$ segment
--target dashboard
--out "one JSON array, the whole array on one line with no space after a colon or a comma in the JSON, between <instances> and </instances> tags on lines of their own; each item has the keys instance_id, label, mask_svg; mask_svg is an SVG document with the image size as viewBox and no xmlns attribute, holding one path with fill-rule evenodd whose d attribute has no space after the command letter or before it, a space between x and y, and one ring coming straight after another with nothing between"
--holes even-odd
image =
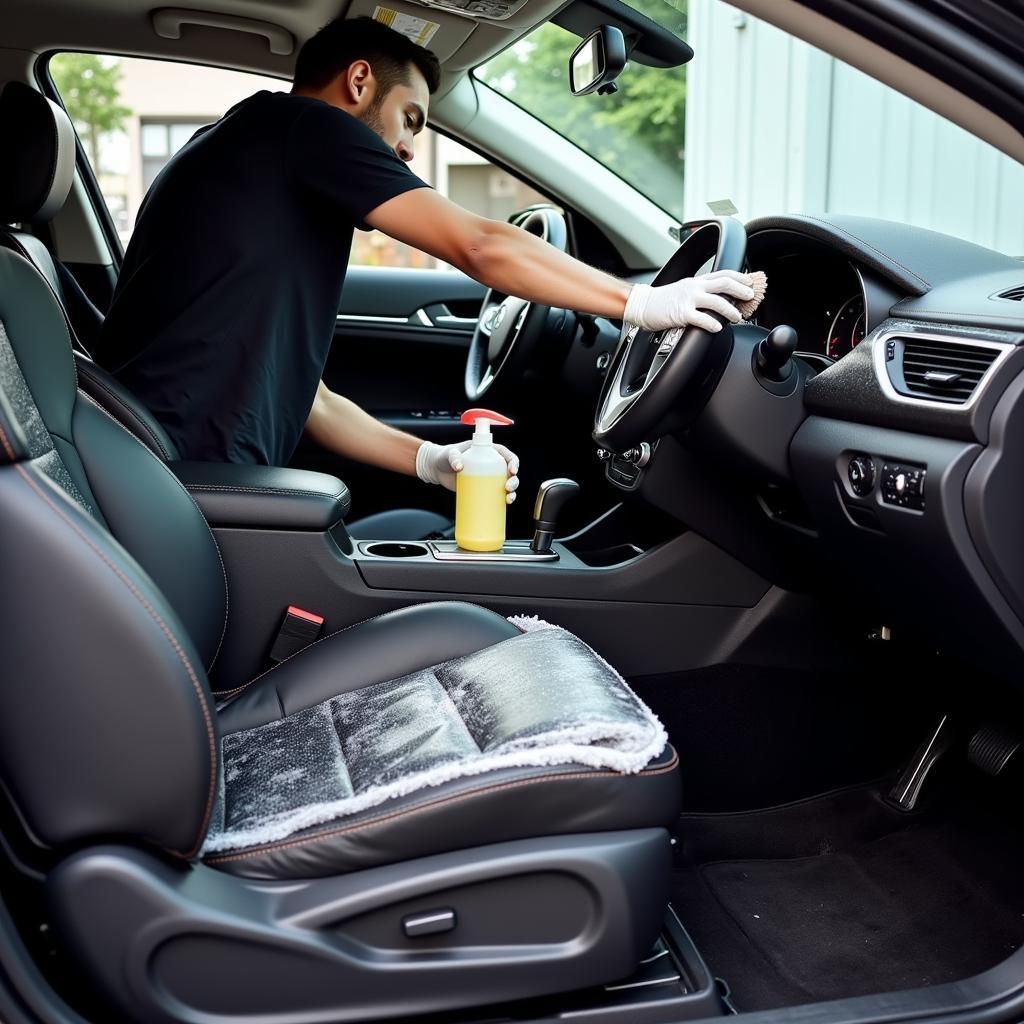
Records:
<instances>
[{"instance_id":1,"label":"dashboard","mask_svg":"<svg viewBox=\"0 0 1024 1024\"><path fill-rule=\"evenodd\" d=\"M938 647L1019 685L1024 669L1024 535L1019 524L1024 495L1024 262L948 235L892 222L852 216L777 215L747 223L746 268L765 272L769 286L754 323L733 328L732 347L701 411L652 455L651 469L630 488L764 572L773 581L797 580L796 590L825 588L878 622L919 631ZM765 332L785 324L797 331L795 369L786 377L765 377L757 348ZM741 520L720 514L725 507L746 509Z\"/></svg>"},{"instance_id":2,"label":"dashboard","mask_svg":"<svg viewBox=\"0 0 1024 1024\"><path fill-rule=\"evenodd\" d=\"M850 260L824 249L808 250L806 243L795 245L797 251L774 252L771 242L751 243L749 269L765 271L770 287L753 322L768 330L785 323L796 329L799 339L798 351L824 356L835 361L849 354L862 342L873 324L868 325L863 274Z\"/></svg>"}]
</instances>

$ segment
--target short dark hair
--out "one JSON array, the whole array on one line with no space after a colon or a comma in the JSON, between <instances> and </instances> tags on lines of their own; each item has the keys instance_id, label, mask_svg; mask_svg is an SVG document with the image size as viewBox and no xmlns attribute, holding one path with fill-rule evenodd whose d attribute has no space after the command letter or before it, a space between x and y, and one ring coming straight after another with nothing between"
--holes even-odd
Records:
<instances>
[{"instance_id":1,"label":"short dark hair","mask_svg":"<svg viewBox=\"0 0 1024 1024\"><path fill-rule=\"evenodd\" d=\"M423 75L430 93L435 93L440 81L440 65L437 56L404 35L369 17L359 17L354 19L337 18L326 25L304 43L297 56L293 80L295 86L301 88L322 88L357 60L367 60L384 95L397 83L408 84L410 65L414 65Z\"/></svg>"}]
</instances>

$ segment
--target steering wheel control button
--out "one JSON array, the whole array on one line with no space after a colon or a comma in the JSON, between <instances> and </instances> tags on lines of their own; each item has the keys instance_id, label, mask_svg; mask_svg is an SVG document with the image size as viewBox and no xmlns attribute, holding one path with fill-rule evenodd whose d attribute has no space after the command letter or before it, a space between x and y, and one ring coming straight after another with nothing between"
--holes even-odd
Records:
<instances>
[{"instance_id":1,"label":"steering wheel control button","mask_svg":"<svg viewBox=\"0 0 1024 1024\"><path fill-rule=\"evenodd\" d=\"M881 475L881 488L882 500L886 504L923 512L925 502L924 495L926 475L926 468L895 463L883 463Z\"/></svg>"},{"instance_id":2,"label":"steering wheel control button","mask_svg":"<svg viewBox=\"0 0 1024 1024\"><path fill-rule=\"evenodd\" d=\"M438 909L438 910L408 915L402 919L402 926L404 934L410 938L415 938L443 933L454 930L456 923L455 911L451 909Z\"/></svg>"},{"instance_id":3,"label":"steering wheel control button","mask_svg":"<svg viewBox=\"0 0 1024 1024\"><path fill-rule=\"evenodd\" d=\"M850 459L847 471L848 478L852 492L859 497L866 497L873 491L875 483L875 469L873 460L870 456L860 455Z\"/></svg>"}]
</instances>

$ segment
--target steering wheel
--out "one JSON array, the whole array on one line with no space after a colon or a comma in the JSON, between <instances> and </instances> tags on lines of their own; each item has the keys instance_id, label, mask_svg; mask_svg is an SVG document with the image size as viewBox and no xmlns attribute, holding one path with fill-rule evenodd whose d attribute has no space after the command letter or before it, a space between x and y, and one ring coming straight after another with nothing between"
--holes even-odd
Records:
<instances>
[{"instance_id":1,"label":"steering wheel","mask_svg":"<svg viewBox=\"0 0 1024 1024\"><path fill-rule=\"evenodd\" d=\"M620 453L645 441L650 442L685 425L701 410L714 388L732 350L732 333L724 318L712 313L725 327L716 334L693 326L652 333L625 322L598 401L592 437L600 447ZM742 222L729 217L710 220L693 230L652 282L659 286L695 275L713 257L713 270L725 269L742 270L746 254L746 233Z\"/></svg>"},{"instance_id":2,"label":"steering wheel","mask_svg":"<svg viewBox=\"0 0 1024 1024\"><path fill-rule=\"evenodd\" d=\"M550 308L489 289L483 301L479 318L471 341L465 369L465 394L471 404L476 404L501 379L506 381L518 379L535 355L544 335ZM513 223L565 251L568 235L565 219L556 209L544 206L532 209L513 218Z\"/></svg>"}]
</instances>

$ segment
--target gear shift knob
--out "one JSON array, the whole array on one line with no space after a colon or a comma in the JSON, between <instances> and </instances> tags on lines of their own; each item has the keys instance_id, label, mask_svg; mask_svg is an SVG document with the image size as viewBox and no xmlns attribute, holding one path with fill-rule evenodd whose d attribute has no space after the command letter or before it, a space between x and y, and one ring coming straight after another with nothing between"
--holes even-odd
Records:
<instances>
[{"instance_id":1,"label":"gear shift knob","mask_svg":"<svg viewBox=\"0 0 1024 1024\"><path fill-rule=\"evenodd\" d=\"M564 505L580 490L578 483L568 478L555 478L543 482L539 487L534 508L535 531L530 549L536 553L547 553L550 549L558 518Z\"/></svg>"}]
</instances>

